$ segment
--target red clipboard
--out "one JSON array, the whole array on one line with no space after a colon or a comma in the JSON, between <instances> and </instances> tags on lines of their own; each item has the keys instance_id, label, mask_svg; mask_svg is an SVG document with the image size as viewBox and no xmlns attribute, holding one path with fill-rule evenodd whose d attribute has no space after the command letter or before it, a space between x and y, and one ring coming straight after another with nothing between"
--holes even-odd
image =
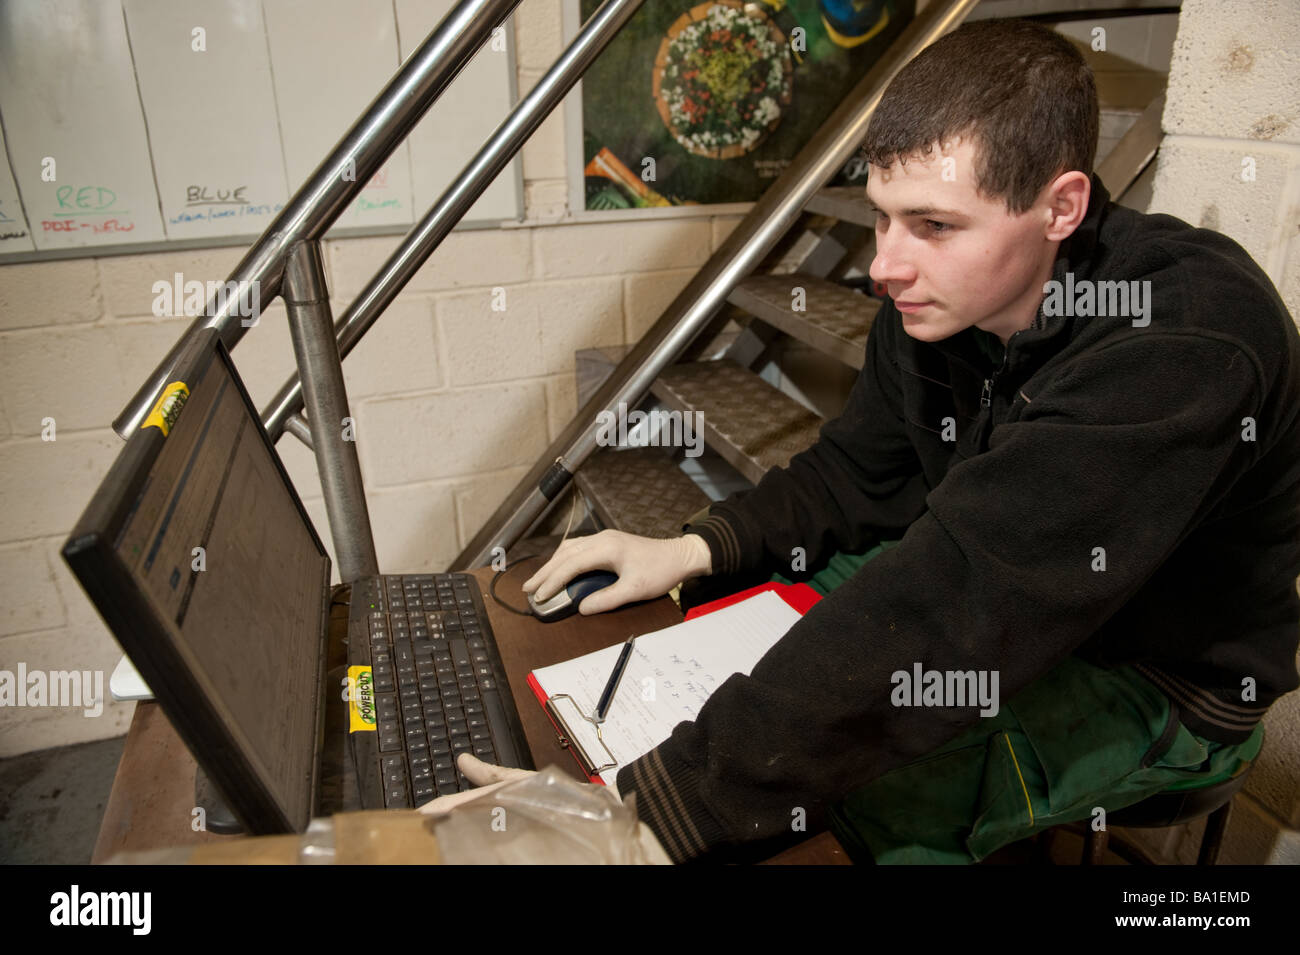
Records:
<instances>
[{"instance_id":1,"label":"red clipboard","mask_svg":"<svg viewBox=\"0 0 1300 955\"><path fill-rule=\"evenodd\" d=\"M691 620L747 599L763 592L772 591L802 616L821 599L821 595L806 584L787 584L768 582L693 608L685 616L684 620ZM578 747L569 744L569 732L562 724L551 701L536 679L535 672L530 672L527 681L553 728L563 748L568 750L590 782L601 785L606 784L600 777L592 772L589 764L584 762Z\"/></svg>"}]
</instances>

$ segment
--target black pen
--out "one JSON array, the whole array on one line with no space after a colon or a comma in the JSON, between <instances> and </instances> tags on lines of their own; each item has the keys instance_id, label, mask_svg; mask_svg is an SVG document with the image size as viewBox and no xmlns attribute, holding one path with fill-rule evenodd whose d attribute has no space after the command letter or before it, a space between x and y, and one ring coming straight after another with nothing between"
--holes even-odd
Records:
<instances>
[{"instance_id":1,"label":"black pen","mask_svg":"<svg viewBox=\"0 0 1300 955\"><path fill-rule=\"evenodd\" d=\"M595 721L599 723L603 722L617 687L626 668L635 638L634 634L625 642L617 663L606 685L596 709Z\"/></svg>"}]
</instances>

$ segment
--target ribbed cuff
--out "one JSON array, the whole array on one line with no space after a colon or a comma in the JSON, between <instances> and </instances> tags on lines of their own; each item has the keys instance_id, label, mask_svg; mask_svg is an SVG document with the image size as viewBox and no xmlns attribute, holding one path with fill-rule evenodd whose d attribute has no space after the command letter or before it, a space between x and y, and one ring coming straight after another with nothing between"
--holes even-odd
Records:
<instances>
[{"instance_id":1,"label":"ribbed cuff","mask_svg":"<svg viewBox=\"0 0 1300 955\"><path fill-rule=\"evenodd\" d=\"M672 755L671 748L661 746L620 770L616 780L618 791L625 797L628 792L636 791L637 816L651 828L674 863L685 862L706 852L712 847L729 842L726 834L698 797L699 778L694 768Z\"/></svg>"},{"instance_id":2,"label":"ribbed cuff","mask_svg":"<svg viewBox=\"0 0 1300 955\"><path fill-rule=\"evenodd\" d=\"M1207 739L1229 745L1237 745L1248 739L1268 709L1268 705L1243 706L1233 701L1224 700L1209 690L1204 689L1177 675L1149 664L1139 663L1134 667L1147 681L1153 684L1171 700L1180 706L1179 720L1192 732Z\"/></svg>"},{"instance_id":3,"label":"ribbed cuff","mask_svg":"<svg viewBox=\"0 0 1300 955\"><path fill-rule=\"evenodd\" d=\"M741 567L741 547L738 536L732 525L719 515L710 515L699 522L685 525L684 532L696 534L704 539L710 549L713 575L725 575L737 572Z\"/></svg>"}]
</instances>

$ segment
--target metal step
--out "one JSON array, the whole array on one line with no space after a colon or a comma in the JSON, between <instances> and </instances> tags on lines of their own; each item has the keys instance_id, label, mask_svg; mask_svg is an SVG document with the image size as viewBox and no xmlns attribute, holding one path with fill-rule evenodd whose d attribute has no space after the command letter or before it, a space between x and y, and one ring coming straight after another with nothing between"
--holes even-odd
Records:
<instances>
[{"instance_id":1,"label":"metal step","mask_svg":"<svg viewBox=\"0 0 1300 955\"><path fill-rule=\"evenodd\" d=\"M795 273L783 275L753 275L742 280L728 296L728 300L783 332L856 369L862 369L867 335L882 302L832 282L811 276ZM804 288L806 312L793 311L795 287Z\"/></svg>"},{"instance_id":2,"label":"metal step","mask_svg":"<svg viewBox=\"0 0 1300 955\"><path fill-rule=\"evenodd\" d=\"M1118 202L1155 156L1163 140L1161 121L1166 98L1162 92L1153 100L1106 157L1095 168L1096 173L1111 194L1113 200Z\"/></svg>"},{"instance_id":3,"label":"metal step","mask_svg":"<svg viewBox=\"0 0 1300 955\"><path fill-rule=\"evenodd\" d=\"M865 199L865 185L860 186L844 186L823 188L814 194L805 205L805 211L829 216L865 227L874 229L876 216Z\"/></svg>"},{"instance_id":4,"label":"metal step","mask_svg":"<svg viewBox=\"0 0 1300 955\"><path fill-rule=\"evenodd\" d=\"M706 443L749 480L756 484L770 468L786 465L793 456L815 442L822 422L818 416L736 363L721 360L679 364L667 368L652 385L651 392L670 407L684 413L701 412Z\"/></svg>"},{"instance_id":5,"label":"metal step","mask_svg":"<svg viewBox=\"0 0 1300 955\"><path fill-rule=\"evenodd\" d=\"M710 503L710 498L677 465L675 455L662 448L600 449L589 457L574 477L603 526L650 538L667 538L680 536L682 524L695 513Z\"/></svg>"}]
</instances>

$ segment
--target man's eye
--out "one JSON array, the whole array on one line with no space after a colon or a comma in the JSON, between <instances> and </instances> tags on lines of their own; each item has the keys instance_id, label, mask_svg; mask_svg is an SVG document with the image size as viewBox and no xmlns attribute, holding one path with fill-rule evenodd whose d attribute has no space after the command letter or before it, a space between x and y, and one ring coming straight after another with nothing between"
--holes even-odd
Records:
<instances>
[{"instance_id":1,"label":"man's eye","mask_svg":"<svg viewBox=\"0 0 1300 955\"><path fill-rule=\"evenodd\" d=\"M925 220L926 225L934 232L942 234L952 229L952 225L934 220Z\"/></svg>"}]
</instances>

